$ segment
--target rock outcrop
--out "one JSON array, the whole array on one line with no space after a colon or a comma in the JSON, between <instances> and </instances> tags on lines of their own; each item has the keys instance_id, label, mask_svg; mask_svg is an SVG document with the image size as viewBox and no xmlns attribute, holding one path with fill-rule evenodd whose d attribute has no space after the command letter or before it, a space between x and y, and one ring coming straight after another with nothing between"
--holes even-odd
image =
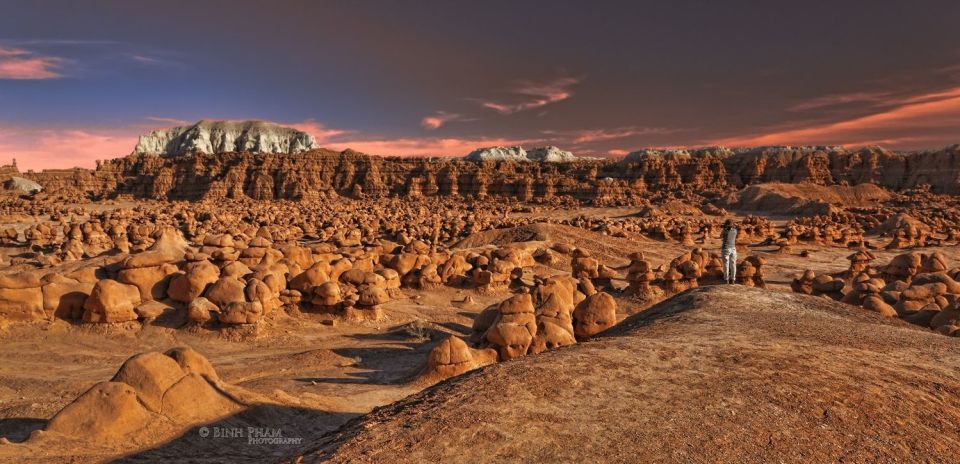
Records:
<instances>
[{"instance_id":1,"label":"rock outcrop","mask_svg":"<svg viewBox=\"0 0 960 464\"><path fill-rule=\"evenodd\" d=\"M37 182L17 176L13 176L6 180L3 185L6 190L14 192L18 194L26 194L28 195L38 193L43 191L43 187Z\"/></svg>"},{"instance_id":2,"label":"rock outcrop","mask_svg":"<svg viewBox=\"0 0 960 464\"><path fill-rule=\"evenodd\" d=\"M577 157L568 151L564 151L554 146L532 148L534 149L527 150L527 157L529 160L555 163L562 162L568 162L577 160Z\"/></svg>"},{"instance_id":3,"label":"rock outcrop","mask_svg":"<svg viewBox=\"0 0 960 464\"><path fill-rule=\"evenodd\" d=\"M165 353L155 352L142 353L129 358L120 368L111 380L97 383L51 418L43 432L30 437L30 444L47 440L81 440L87 443L106 444L121 440L154 440L147 430L165 428L183 429L193 424L208 422L236 412L247 406L239 396L230 392L246 394L232 386L221 382L213 367L206 358L190 348L173 348Z\"/></svg>"},{"instance_id":4,"label":"rock outcrop","mask_svg":"<svg viewBox=\"0 0 960 464\"><path fill-rule=\"evenodd\" d=\"M501 147L489 147L476 149L464 157L464 159L474 161L529 161L526 150L522 147L518 146L508 147Z\"/></svg>"},{"instance_id":5,"label":"rock outcrop","mask_svg":"<svg viewBox=\"0 0 960 464\"><path fill-rule=\"evenodd\" d=\"M526 150L522 146L504 147L496 146L476 149L464 157L465 160L476 161L517 161L522 162L535 161L553 163L560 163L576 161L578 158L568 151L564 151L554 146L539 147Z\"/></svg>"},{"instance_id":6,"label":"rock outcrop","mask_svg":"<svg viewBox=\"0 0 960 464\"><path fill-rule=\"evenodd\" d=\"M140 137L133 154L141 154L173 156L194 153L203 153L208 154L230 152L270 153L297 153L317 148L315 139L311 135L295 129L261 121L213 121L203 120L194 124L156 131Z\"/></svg>"}]
</instances>

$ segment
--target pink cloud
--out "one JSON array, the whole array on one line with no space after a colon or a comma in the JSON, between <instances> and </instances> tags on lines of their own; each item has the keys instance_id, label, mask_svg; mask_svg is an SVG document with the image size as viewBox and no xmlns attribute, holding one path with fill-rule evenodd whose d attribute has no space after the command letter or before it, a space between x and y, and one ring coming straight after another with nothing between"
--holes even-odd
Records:
<instances>
[{"instance_id":1,"label":"pink cloud","mask_svg":"<svg viewBox=\"0 0 960 464\"><path fill-rule=\"evenodd\" d=\"M523 83L511 92L533 98L517 103L500 103L492 101L481 101L482 106L496 111L502 114L510 114L538 108L570 98L573 94L569 88L579 83L582 79L578 78L566 77L543 83Z\"/></svg>"},{"instance_id":2,"label":"pink cloud","mask_svg":"<svg viewBox=\"0 0 960 464\"><path fill-rule=\"evenodd\" d=\"M336 150L344 150L348 148L360 152L383 156L464 156L478 147L522 145L526 143L537 142L537 140L526 140L499 138L396 138L389 139L339 141L328 144L327 147Z\"/></svg>"},{"instance_id":3,"label":"pink cloud","mask_svg":"<svg viewBox=\"0 0 960 464\"><path fill-rule=\"evenodd\" d=\"M776 130L772 132L724 138L711 142L720 145L745 146L789 144L832 144L852 146L873 141L884 141L890 148L918 148L921 143L932 146L956 143L957 134L956 129L960 124L960 86L944 91L924 94L899 99L900 105L871 114L830 123L812 125L804 127Z\"/></svg>"},{"instance_id":4,"label":"pink cloud","mask_svg":"<svg viewBox=\"0 0 960 464\"><path fill-rule=\"evenodd\" d=\"M453 121L462 120L461 115L454 113L449 113L442 111L438 111L432 115L424 117L421 121L421 126L427 129L432 130L438 129L447 123Z\"/></svg>"},{"instance_id":5,"label":"pink cloud","mask_svg":"<svg viewBox=\"0 0 960 464\"><path fill-rule=\"evenodd\" d=\"M322 144L335 137L351 134L354 132L347 130L330 128L312 119L309 119L301 122L289 124L281 123L276 123L282 126L288 126L307 133L315 137L318 144Z\"/></svg>"},{"instance_id":6,"label":"pink cloud","mask_svg":"<svg viewBox=\"0 0 960 464\"><path fill-rule=\"evenodd\" d=\"M0 131L0 162L5 164L16 158L20 170L34 170L79 167L91 168L95 166L95 160L112 158L128 155L136 144L139 131L129 130L73 129L62 129L8 128Z\"/></svg>"},{"instance_id":7,"label":"pink cloud","mask_svg":"<svg viewBox=\"0 0 960 464\"><path fill-rule=\"evenodd\" d=\"M26 50L0 46L0 79L15 80L38 80L58 78L63 76L57 69L63 64L63 59L57 57L37 56Z\"/></svg>"}]
</instances>

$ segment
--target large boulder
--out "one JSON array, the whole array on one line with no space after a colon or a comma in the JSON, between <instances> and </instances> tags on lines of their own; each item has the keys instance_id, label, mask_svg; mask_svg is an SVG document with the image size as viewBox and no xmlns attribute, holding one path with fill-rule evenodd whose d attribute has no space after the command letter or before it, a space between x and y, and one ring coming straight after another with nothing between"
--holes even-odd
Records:
<instances>
[{"instance_id":1,"label":"large boulder","mask_svg":"<svg viewBox=\"0 0 960 464\"><path fill-rule=\"evenodd\" d=\"M0 318L5 318L11 320L41 320L47 318L44 312L43 299L41 287L42 283L40 276L37 272L18 272L0 276Z\"/></svg>"},{"instance_id":2,"label":"large boulder","mask_svg":"<svg viewBox=\"0 0 960 464\"><path fill-rule=\"evenodd\" d=\"M221 308L225 308L228 304L236 302L246 302L245 290L246 283L234 277L221 277L207 288L204 296L212 303Z\"/></svg>"},{"instance_id":3,"label":"large boulder","mask_svg":"<svg viewBox=\"0 0 960 464\"><path fill-rule=\"evenodd\" d=\"M226 324L252 324L258 322L264 313L263 308L260 302L232 302L223 307L218 317L220 322Z\"/></svg>"},{"instance_id":4,"label":"large boulder","mask_svg":"<svg viewBox=\"0 0 960 464\"><path fill-rule=\"evenodd\" d=\"M83 306L84 310L83 317L83 322L106 323L122 322L136 320L138 316L134 310L141 302L141 296L140 291L136 286L124 284L110 279L105 279L97 282L94 286L89 296L85 301Z\"/></svg>"},{"instance_id":5,"label":"large boulder","mask_svg":"<svg viewBox=\"0 0 960 464\"><path fill-rule=\"evenodd\" d=\"M169 282L171 276L178 272L178 268L174 264L168 263L163 263L155 266L139 267L127 267L131 263L128 261L123 264L125 268L119 272L117 280L123 283L133 285L137 287L140 293L142 301L163 299L166 296Z\"/></svg>"},{"instance_id":6,"label":"large boulder","mask_svg":"<svg viewBox=\"0 0 960 464\"><path fill-rule=\"evenodd\" d=\"M171 278L167 291L169 297L174 300L185 303L189 303L204 293L207 287L217 281L220 276L220 269L215 265L208 261L204 260L187 264L183 273L178 274Z\"/></svg>"},{"instance_id":7,"label":"large boulder","mask_svg":"<svg viewBox=\"0 0 960 464\"><path fill-rule=\"evenodd\" d=\"M94 287L94 283L83 282L60 274L50 274L43 279L44 283L42 290L44 311L58 318L67 319L80 319L83 314L83 305Z\"/></svg>"},{"instance_id":8,"label":"large boulder","mask_svg":"<svg viewBox=\"0 0 960 464\"><path fill-rule=\"evenodd\" d=\"M599 292L588 297L578 304L573 314L574 324L574 334L577 339L586 339L611 327L616 324L617 320L616 316L617 306L616 302L612 296L604 292Z\"/></svg>"}]
</instances>

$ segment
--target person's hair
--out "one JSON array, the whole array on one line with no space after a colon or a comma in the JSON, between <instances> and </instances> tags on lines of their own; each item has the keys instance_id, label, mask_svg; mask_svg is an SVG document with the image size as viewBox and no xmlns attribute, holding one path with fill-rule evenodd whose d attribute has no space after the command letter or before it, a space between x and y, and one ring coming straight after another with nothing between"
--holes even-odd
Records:
<instances>
[{"instance_id":1,"label":"person's hair","mask_svg":"<svg viewBox=\"0 0 960 464\"><path fill-rule=\"evenodd\" d=\"M731 219L727 219L724 223L723 226L723 228L730 228L734 227L734 223Z\"/></svg>"}]
</instances>

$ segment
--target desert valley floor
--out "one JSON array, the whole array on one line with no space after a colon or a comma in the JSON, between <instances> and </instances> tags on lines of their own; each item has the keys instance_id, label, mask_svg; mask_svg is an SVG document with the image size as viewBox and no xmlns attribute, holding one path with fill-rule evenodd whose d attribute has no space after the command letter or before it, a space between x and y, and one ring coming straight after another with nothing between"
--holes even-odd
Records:
<instances>
[{"instance_id":1,"label":"desert valley floor","mask_svg":"<svg viewBox=\"0 0 960 464\"><path fill-rule=\"evenodd\" d=\"M763 182L706 197L685 192L611 201L520 199L501 196L404 198L344 194L297 200L254 200L244 195L176 201L120 195L92 201L65 191L5 198L0 218L2 273L0 277L0 462L490 462L695 462L952 461L960 450L960 219L955 198L923 187L892 190L867 183L856 185ZM737 285L722 284L720 226L727 218L739 223Z\"/></svg>"}]
</instances>

